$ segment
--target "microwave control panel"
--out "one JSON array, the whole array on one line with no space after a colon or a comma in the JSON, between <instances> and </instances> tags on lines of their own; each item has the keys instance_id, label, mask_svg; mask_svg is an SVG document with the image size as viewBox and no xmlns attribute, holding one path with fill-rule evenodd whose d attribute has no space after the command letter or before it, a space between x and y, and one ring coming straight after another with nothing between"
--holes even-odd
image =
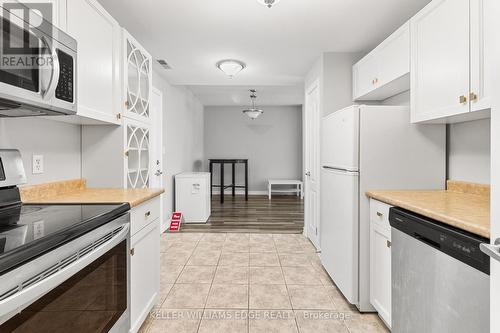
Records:
<instances>
[{"instance_id":1,"label":"microwave control panel","mask_svg":"<svg viewBox=\"0 0 500 333\"><path fill-rule=\"evenodd\" d=\"M74 70L74 64L73 57L60 50L57 50L60 66L60 75L58 83L56 90L56 98L70 103L74 103L74 77L75 79Z\"/></svg>"}]
</instances>

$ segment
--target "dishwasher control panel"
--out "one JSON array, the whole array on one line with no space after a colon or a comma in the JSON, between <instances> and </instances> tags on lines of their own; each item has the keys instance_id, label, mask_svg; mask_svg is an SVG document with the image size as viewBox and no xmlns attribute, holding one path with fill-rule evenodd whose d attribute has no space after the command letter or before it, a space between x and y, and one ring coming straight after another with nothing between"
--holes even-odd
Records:
<instances>
[{"instance_id":1,"label":"dishwasher control panel","mask_svg":"<svg viewBox=\"0 0 500 333\"><path fill-rule=\"evenodd\" d=\"M389 220L391 227L403 232L412 237L462 262L487 274L490 274L490 258L480 250L480 243L489 243L489 240L448 225L408 211L400 208L394 207L390 209Z\"/></svg>"}]
</instances>

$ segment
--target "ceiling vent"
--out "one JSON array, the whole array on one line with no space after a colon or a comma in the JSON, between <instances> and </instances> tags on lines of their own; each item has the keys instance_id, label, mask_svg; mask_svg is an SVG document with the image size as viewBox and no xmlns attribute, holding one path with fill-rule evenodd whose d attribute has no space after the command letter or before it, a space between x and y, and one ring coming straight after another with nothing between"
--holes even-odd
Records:
<instances>
[{"instance_id":1,"label":"ceiling vent","mask_svg":"<svg viewBox=\"0 0 500 333\"><path fill-rule=\"evenodd\" d=\"M157 61L163 68L167 70L171 70L172 68L166 61L162 59L158 59Z\"/></svg>"}]
</instances>

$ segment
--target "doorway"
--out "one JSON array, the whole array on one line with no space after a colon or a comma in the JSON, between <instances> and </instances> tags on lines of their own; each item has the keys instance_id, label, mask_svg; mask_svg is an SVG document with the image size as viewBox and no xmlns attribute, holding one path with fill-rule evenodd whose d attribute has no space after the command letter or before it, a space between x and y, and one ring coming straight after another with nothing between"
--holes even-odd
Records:
<instances>
[{"instance_id":1,"label":"doorway","mask_svg":"<svg viewBox=\"0 0 500 333\"><path fill-rule=\"evenodd\" d=\"M304 114L304 153L305 159L304 163L305 167L305 201L304 216L305 222L304 229L304 233L311 241L318 250L320 249L320 231L319 196L320 156L320 112L321 108L320 103L320 84L317 78L306 90Z\"/></svg>"}]
</instances>

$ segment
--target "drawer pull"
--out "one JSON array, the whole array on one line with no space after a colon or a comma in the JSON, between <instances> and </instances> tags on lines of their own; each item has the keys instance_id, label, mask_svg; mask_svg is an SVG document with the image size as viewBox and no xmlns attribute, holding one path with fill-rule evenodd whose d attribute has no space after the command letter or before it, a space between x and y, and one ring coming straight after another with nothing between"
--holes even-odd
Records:
<instances>
[{"instance_id":1,"label":"drawer pull","mask_svg":"<svg viewBox=\"0 0 500 333\"><path fill-rule=\"evenodd\" d=\"M149 211L145 213L145 217L148 218L151 214L151 212Z\"/></svg>"},{"instance_id":2,"label":"drawer pull","mask_svg":"<svg viewBox=\"0 0 500 333\"><path fill-rule=\"evenodd\" d=\"M467 97L463 95L459 97L459 100L460 104L464 104L467 103Z\"/></svg>"},{"instance_id":3,"label":"drawer pull","mask_svg":"<svg viewBox=\"0 0 500 333\"><path fill-rule=\"evenodd\" d=\"M387 247L390 248L391 248L392 244L392 242L388 240L387 241Z\"/></svg>"},{"instance_id":4,"label":"drawer pull","mask_svg":"<svg viewBox=\"0 0 500 333\"><path fill-rule=\"evenodd\" d=\"M133 249L130 249L130 255L133 256L134 256L135 252L135 248L131 248Z\"/></svg>"},{"instance_id":5,"label":"drawer pull","mask_svg":"<svg viewBox=\"0 0 500 333\"><path fill-rule=\"evenodd\" d=\"M376 213L378 217L383 217L383 213L378 212Z\"/></svg>"}]
</instances>

